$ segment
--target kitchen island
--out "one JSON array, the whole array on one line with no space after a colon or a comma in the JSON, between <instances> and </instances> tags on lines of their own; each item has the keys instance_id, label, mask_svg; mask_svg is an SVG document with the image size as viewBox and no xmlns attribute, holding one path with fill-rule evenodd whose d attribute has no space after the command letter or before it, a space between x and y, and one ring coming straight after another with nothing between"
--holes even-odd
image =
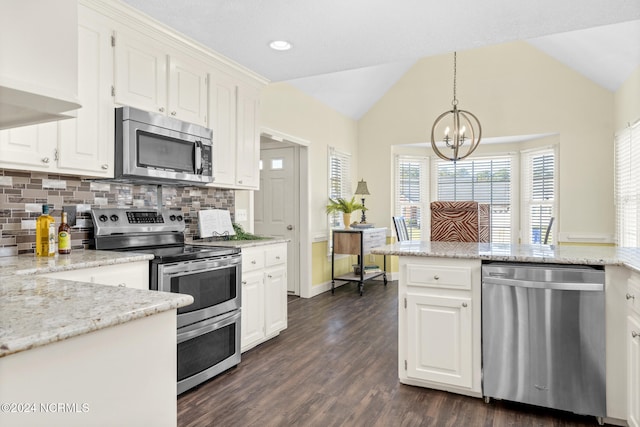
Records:
<instances>
[{"instance_id":1,"label":"kitchen island","mask_svg":"<svg viewBox=\"0 0 640 427\"><path fill-rule=\"evenodd\" d=\"M191 304L192 296L143 290L149 283L135 283L130 287L101 284L101 272L122 271L118 282L126 282L132 274L131 266L142 269L140 277L148 277L148 261L152 256L143 254L80 250L66 256L39 258L29 255L0 258L0 402L4 405L0 414L0 425L78 425L176 425L176 309ZM57 275L74 277L83 272L91 281L66 280Z\"/></svg>"},{"instance_id":2,"label":"kitchen island","mask_svg":"<svg viewBox=\"0 0 640 427\"><path fill-rule=\"evenodd\" d=\"M398 368L400 383L432 388L478 397L483 397L482 383L481 274L482 264L489 262L588 265L605 269L606 392L607 422L620 423L628 420L630 425L637 425L631 420L637 420L640 397L637 374L640 369L640 340L634 327L637 323L637 306L633 284L640 282L640 249L602 246L564 246L407 241L372 249L374 254L399 256L399 347Z\"/></svg>"}]
</instances>

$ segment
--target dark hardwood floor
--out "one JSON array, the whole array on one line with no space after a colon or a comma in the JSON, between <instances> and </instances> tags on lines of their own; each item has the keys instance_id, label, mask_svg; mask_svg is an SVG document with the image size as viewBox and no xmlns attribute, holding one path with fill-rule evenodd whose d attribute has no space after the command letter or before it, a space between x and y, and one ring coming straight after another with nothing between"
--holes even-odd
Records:
<instances>
[{"instance_id":1,"label":"dark hardwood floor","mask_svg":"<svg viewBox=\"0 0 640 427\"><path fill-rule=\"evenodd\" d=\"M493 401L488 405L481 399L399 384L397 371L397 282L390 282L386 289L378 283L365 285L364 297L358 296L355 282L337 288L334 296L329 292L310 299L289 299L289 328L273 339L243 354L240 365L179 396L178 401L178 426L477 426L597 426L595 418L501 401Z\"/></svg>"}]
</instances>

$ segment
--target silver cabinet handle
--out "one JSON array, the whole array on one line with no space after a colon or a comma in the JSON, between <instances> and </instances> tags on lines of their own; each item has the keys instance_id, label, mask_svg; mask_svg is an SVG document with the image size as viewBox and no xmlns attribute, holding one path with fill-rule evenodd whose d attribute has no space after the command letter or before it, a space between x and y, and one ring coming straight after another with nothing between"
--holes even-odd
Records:
<instances>
[{"instance_id":1,"label":"silver cabinet handle","mask_svg":"<svg viewBox=\"0 0 640 427\"><path fill-rule=\"evenodd\" d=\"M244 285L248 284L246 283L248 282L243 280L241 283Z\"/></svg>"},{"instance_id":2,"label":"silver cabinet handle","mask_svg":"<svg viewBox=\"0 0 640 427\"><path fill-rule=\"evenodd\" d=\"M173 111L170 113L172 116L176 116L176 111Z\"/></svg>"},{"instance_id":3,"label":"silver cabinet handle","mask_svg":"<svg viewBox=\"0 0 640 427\"><path fill-rule=\"evenodd\" d=\"M438 275L434 275L434 280L439 280L439 276Z\"/></svg>"},{"instance_id":4,"label":"silver cabinet handle","mask_svg":"<svg viewBox=\"0 0 640 427\"><path fill-rule=\"evenodd\" d=\"M242 180L238 180L238 184L242 184L244 182Z\"/></svg>"},{"instance_id":5,"label":"silver cabinet handle","mask_svg":"<svg viewBox=\"0 0 640 427\"><path fill-rule=\"evenodd\" d=\"M293 230L293 226L292 225L288 225L287 228L288 231Z\"/></svg>"},{"instance_id":6,"label":"silver cabinet handle","mask_svg":"<svg viewBox=\"0 0 640 427\"><path fill-rule=\"evenodd\" d=\"M269 274L270 275L267 275L268 278L272 278L273 276Z\"/></svg>"},{"instance_id":7,"label":"silver cabinet handle","mask_svg":"<svg viewBox=\"0 0 640 427\"><path fill-rule=\"evenodd\" d=\"M462 303L462 307L466 308L468 306L466 302L464 303Z\"/></svg>"},{"instance_id":8,"label":"silver cabinet handle","mask_svg":"<svg viewBox=\"0 0 640 427\"><path fill-rule=\"evenodd\" d=\"M252 260L251 263L252 264L256 264L256 260Z\"/></svg>"},{"instance_id":9,"label":"silver cabinet handle","mask_svg":"<svg viewBox=\"0 0 640 427\"><path fill-rule=\"evenodd\" d=\"M274 257L278 260L280 260L280 256L278 256Z\"/></svg>"},{"instance_id":10,"label":"silver cabinet handle","mask_svg":"<svg viewBox=\"0 0 640 427\"><path fill-rule=\"evenodd\" d=\"M159 113L160 112L164 113L165 110L164 107L160 107L159 109Z\"/></svg>"},{"instance_id":11,"label":"silver cabinet handle","mask_svg":"<svg viewBox=\"0 0 640 427\"><path fill-rule=\"evenodd\" d=\"M101 167L103 170L107 170L109 167L109 165L107 164L102 164Z\"/></svg>"},{"instance_id":12,"label":"silver cabinet handle","mask_svg":"<svg viewBox=\"0 0 640 427\"><path fill-rule=\"evenodd\" d=\"M40 160L44 163L49 163L50 159L47 157L45 157Z\"/></svg>"},{"instance_id":13,"label":"silver cabinet handle","mask_svg":"<svg viewBox=\"0 0 640 427\"><path fill-rule=\"evenodd\" d=\"M636 332L637 331L632 331L631 334L632 338L638 338L636 337L640 336L640 333Z\"/></svg>"},{"instance_id":14,"label":"silver cabinet handle","mask_svg":"<svg viewBox=\"0 0 640 427\"><path fill-rule=\"evenodd\" d=\"M124 283L120 283L119 282L118 287L126 287L126 284Z\"/></svg>"},{"instance_id":15,"label":"silver cabinet handle","mask_svg":"<svg viewBox=\"0 0 640 427\"><path fill-rule=\"evenodd\" d=\"M635 300L635 296L631 294L627 293L626 295L626 299L628 300L632 300L631 299Z\"/></svg>"}]
</instances>

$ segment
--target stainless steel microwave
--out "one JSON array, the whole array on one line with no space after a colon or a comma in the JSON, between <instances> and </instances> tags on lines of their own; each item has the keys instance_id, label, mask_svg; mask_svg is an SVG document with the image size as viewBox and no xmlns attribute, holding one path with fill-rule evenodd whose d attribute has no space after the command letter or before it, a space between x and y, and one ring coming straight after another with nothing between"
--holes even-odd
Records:
<instances>
[{"instance_id":1,"label":"stainless steel microwave","mask_svg":"<svg viewBox=\"0 0 640 427\"><path fill-rule=\"evenodd\" d=\"M130 107L118 107L115 113L115 180L122 182L156 184L203 185L213 182L212 130L157 113L149 112Z\"/></svg>"}]
</instances>

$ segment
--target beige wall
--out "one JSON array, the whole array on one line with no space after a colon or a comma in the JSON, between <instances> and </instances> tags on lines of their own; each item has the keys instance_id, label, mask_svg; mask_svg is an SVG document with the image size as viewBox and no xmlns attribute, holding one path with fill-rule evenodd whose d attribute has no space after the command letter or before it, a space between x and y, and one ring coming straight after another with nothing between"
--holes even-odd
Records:
<instances>
[{"instance_id":1,"label":"beige wall","mask_svg":"<svg viewBox=\"0 0 640 427\"><path fill-rule=\"evenodd\" d=\"M616 92L614 98L614 122L616 131L620 130L640 119L640 67L638 67L621 86Z\"/></svg>"},{"instance_id":2,"label":"beige wall","mask_svg":"<svg viewBox=\"0 0 640 427\"><path fill-rule=\"evenodd\" d=\"M330 261L327 257L327 217L325 213L325 207L328 201L328 147L332 146L345 152L352 154L352 185L355 192L358 165L357 150L357 123L286 83L274 83L269 85L262 91L261 104L261 126L308 141L309 169L311 199L310 208L310 234L314 242L311 249L312 263L311 284L316 285L325 283L331 279L331 270ZM346 257L339 261L336 273L341 274L348 270L352 261Z\"/></svg>"},{"instance_id":3,"label":"beige wall","mask_svg":"<svg viewBox=\"0 0 640 427\"><path fill-rule=\"evenodd\" d=\"M613 189L613 94L524 42L516 42L458 53L458 90L459 107L475 113L483 124L483 137L494 137L548 133L557 133L553 140L559 144L559 199L558 232L585 235L601 235L612 236L614 228ZM389 226L392 213L391 187L392 183L392 145L427 142L433 120L450 106L452 95L452 78L453 56L449 54L421 59L358 123L360 175L367 181L371 195L367 200L367 217L377 224ZM502 149L488 146L480 148L478 153Z\"/></svg>"}]
</instances>

